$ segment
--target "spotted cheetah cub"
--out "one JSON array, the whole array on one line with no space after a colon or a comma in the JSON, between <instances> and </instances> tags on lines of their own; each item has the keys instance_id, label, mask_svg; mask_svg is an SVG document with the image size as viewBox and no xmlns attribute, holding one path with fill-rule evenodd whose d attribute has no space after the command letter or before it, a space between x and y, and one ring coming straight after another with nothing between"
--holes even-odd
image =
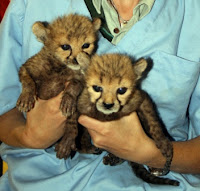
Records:
<instances>
[{"instance_id":1,"label":"spotted cheetah cub","mask_svg":"<svg viewBox=\"0 0 200 191\"><path fill-rule=\"evenodd\" d=\"M142 59L133 64L131 60L128 56L117 54L108 54L100 56L95 55L90 59L88 56L86 59L84 55L78 57L79 62L87 63L88 67L85 73L85 87L78 100L78 109L80 113L97 119L103 121L115 120L136 111L140 119L145 132L154 140L156 145L166 159L166 163L163 169L153 169L157 174L150 173L142 165L132 162L128 162L136 174L138 176L147 182L155 184L168 184L178 186L179 182L178 181L157 177L161 173L167 174L169 170L173 155L173 148L172 144L164 134L162 130L162 125L154 106L148 94L139 88L140 80L146 75L148 68L148 64L146 60ZM123 160L110 153L104 157L104 164L115 165L121 163ZM80 140L82 149L86 152L92 148L89 137L87 132L85 130L84 136Z\"/></svg>"},{"instance_id":2,"label":"spotted cheetah cub","mask_svg":"<svg viewBox=\"0 0 200 191\"><path fill-rule=\"evenodd\" d=\"M81 52L90 55L95 51L97 39L97 33L102 22L98 19L92 21L87 17L75 14L71 14L56 18L56 19L50 23L37 21L33 24L32 29L33 32L39 41L43 43L43 47L39 52L27 60L21 67L19 71L19 76L22 87L22 92L18 99L16 106L21 112L28 112L34 107L35 99L40 98L46 100L58 95L63 90L63 94L60 109L65 116L69 118L76 110L77 97L83 89L82 77L83 78L80 66L76 59L77 55ZM58 158L68 157L71 150L76 150L74 140L77 134L77 128L73 127L70 128L66 128L65 136L67 136L68 141L65 140L65 145L58 143L56 147ZM65 86L65 82L69 82L66 88ZM67 120L67 122L71 120Z\"/></svg>"}]
</instances>

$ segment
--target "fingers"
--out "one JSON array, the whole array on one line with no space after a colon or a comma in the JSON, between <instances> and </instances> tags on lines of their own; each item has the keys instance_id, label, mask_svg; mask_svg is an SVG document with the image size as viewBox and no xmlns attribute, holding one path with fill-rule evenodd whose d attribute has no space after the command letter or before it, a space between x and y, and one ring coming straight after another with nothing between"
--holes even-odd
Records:
<instances>
[{"instance_id":1,"label":"fingers","mask_svg":"<svg viewBox=\"0 0 200 191\"><path fill-rule=\"evenodd\" d=\"M69 82L67 81L65 84L65 88L68 86Z\"/></svg>"},{"instance_id":2,"label":"fingers","mask_svg":"<svg viewBox=\"0 0 200 191\"><path fill-rule=\"evenodd\" d=\"M122 117L121 119L111 121L103 122L100 121L93 118L89 117L85 115L81 115L78 120L80 124L81 124L88 129L92 130L99 131L104 127L106 126L108 129L111 126L124 126L124 124L133 124L135 126L141 126L139 119L136 112L134 112L130 114L130 115Z\"/></svg>"},{"instance_id":3,"label":"fingers","mask_svg":"<svg viewBox=\"0 0 200 191\"><path fill-rule=\"evenodd\" d=\"M63 91L61 92L56 96L52 98L51 97L48 101L50 102L54 104L58 104L59 105L61 101L62 97ZM41 103L44 102L45 102L48 100L43 100L39 98L38 99L37 101Z\"/></svg>"},{"instance_id":4,"label":"fingers","mask_svg":"<svg viewBox=\"0 0 200 191\"><path fill-rule=\"evenodd\" d=\"M78 122L88 129L93 130L97 130L102 127L100 125L101 123L101 122L93 118L91 118L85 115L81 115L78 120Z\"/></svg>"},{"instance_id":5,"label":"fingers","mask_svg":"<svg viewBox=\"0 0 200 191\"><path fill-rule=\"evenodd\" d=\"M133 113L131 114L123 117L117 120L110 121L106 122L99 121L90 117L82 115L79 117L79 121L83 126L87 128L92 138L93 142L96 147L107 149L109 150L108 146L109 147L113 150L119 145L123 145L126 143L127 146L127 141L128 139L132 140L135 135L137 135L137 137L142 137L144 133L137 115L137 113Z\"/></svg>"},{"instance_id":6,"label":"fingers","mask_svg":"<svg viewBox=\"0 0 200 191\"><path fill-rule=\"evenodd\" d=\"M52 99L46 100L38 99L35 103L35 104L34 108L29 112L31 113L35 113L36 116L36 113L40 113L40 115L44 115L46 117L52 117L52 115L57 117L57 119L59 119L63 121L64 120L66 120L66 118L59 109L62 97L62 93L64 92L59 93L56 97L50 98Z\"/></svg>"}]
</instances>

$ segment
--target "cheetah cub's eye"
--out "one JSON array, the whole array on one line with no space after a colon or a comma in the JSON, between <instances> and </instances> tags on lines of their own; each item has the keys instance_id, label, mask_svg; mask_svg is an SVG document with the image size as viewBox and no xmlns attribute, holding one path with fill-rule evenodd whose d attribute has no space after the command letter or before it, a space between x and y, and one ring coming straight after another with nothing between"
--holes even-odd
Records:
<instances>
[{"instance_id":1,"label":"cheetah cub's eye","mask_svg":"<svg viewBox=\"0 0 200 191\"><path fill-rule=\"evenodd\" d=\"M103 91L102 87L101 87L94 85L92 86L94 91L97 92L102 92Z\"/></svg>"},{"instance_id":2,"label":"cheetah cub's eye","mask_svg":"<svg viewBox=\"0 0 200 191\"><path fill-rule=\"evenodd\" d=\"M70 50L71 48L71 46L67 44L63 44L65 45L61 45L61 48L64 50Z\"/></svg>"},{"instance_id":3,"label":"cheetah cub's eye","mask_svg":"<svg viewBox=\"0 0 200 191\"><path fill-rule=\"evenodd\" d=\"M86 49L89 48L90 44L88 43L86 43L82 45L82 49Z\"/></svg>"},{"instance_id":4,"label":"cheetah cub's eye","mask_svg":"<svg viewBox=\"0 0 200 191\"><path fill-rule=\"evenodd\" d=\"M118 94L122 95L126 93L127 89L126 87L121 87L123 88L118 88L117 91Z\"/></svg>"}]
</instances>

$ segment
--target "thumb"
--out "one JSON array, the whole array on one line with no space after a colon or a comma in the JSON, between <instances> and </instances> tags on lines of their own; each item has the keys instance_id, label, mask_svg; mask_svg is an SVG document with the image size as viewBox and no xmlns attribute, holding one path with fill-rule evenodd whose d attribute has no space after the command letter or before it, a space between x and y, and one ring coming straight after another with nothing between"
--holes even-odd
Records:
<instances>
[{"instance_id":1,"label":"thumb","mask_svg":"<svg viewBox=\"0 0 200 191\"><path fill-rule=\"evenodd\" d=\"M78 120L79 123L88 129L97 131L101 129L102 126L101 123L104 123L93 118L89 117L85 115L81 115Z\"/></svg>"}]
</instances>

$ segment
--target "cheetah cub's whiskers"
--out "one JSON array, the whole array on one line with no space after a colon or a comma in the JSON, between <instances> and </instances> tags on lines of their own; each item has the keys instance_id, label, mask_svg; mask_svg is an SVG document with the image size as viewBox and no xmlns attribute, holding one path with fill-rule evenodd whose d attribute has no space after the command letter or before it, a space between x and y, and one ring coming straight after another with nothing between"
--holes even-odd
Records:
<instances>
[{"instance_id":1,"label":"cheetah cub's whiskers","mask_svg":"<svg viewBox=\"0 0 200 191\"><path fill-rule=\"evenodd\" d=\"M36 99L39 98L46 100L56 96L63 90L63 94L60 109L62 112L68 119L66 123L65 134L61 140L56 146L57 156L59 158L67 158L72 150L76 150L75 139L77 135L77 127L72 125L71 126L71 130L67 125L70 120L71 115L76 112L77 107L76 105L78 96L81 92L83 88L83 75L79 64L76 58L79 53L85 54L89 56L95 52L97 39L97 33L100 27L101 23L100 19L96 19L92 21L87 17L75 14L68 15L65 15L57 18L50 23L37 21L32 25L32 30L38 40L43 43L42 49L36 54L27 60L21 67L19 71L19 76L22 87L22 92L18 99L16 106L21 112L29 112L34 106ZM69 82L67 87L65 87L65 82Z\"/></svg>"},{"instance_id":2,"label":"cheetah cub's whiskers","mask_svg":"<svg viewBox=\"0 0 200 191\"><path fill-rule=\"evenodd\" d=\"M78 109L80 113L97 119L103 121L109 121L118 119L133 112L137 112L145 132L154 140L156 145L166 159L166 163L163 169L155 169L153 170L159 174L168 174L173 155L173 148L172 144L164 134L162 130L163 126L153 103L149 95L138 87L141 80L146 74L148 68L148 64L146 60L142 59L134 63L131 60L128 56L117 54L108 54L100 56L94 55L91 59L82 54L80 54L77 58L81 64L88 65L85 70L85 86L78 100ZM158 177L146 170L143 165L128 161L136 175L144 180L144 181L155 184L167 184L177 186L179 185L179 181ZM85 132L80 140L81 148L85 152L90 151L91 153L90 138L85 128ZM123 160L110 153L108 156L104 157L104 164L115 165L121 163Z\"/></svg>"}]
</instances>

